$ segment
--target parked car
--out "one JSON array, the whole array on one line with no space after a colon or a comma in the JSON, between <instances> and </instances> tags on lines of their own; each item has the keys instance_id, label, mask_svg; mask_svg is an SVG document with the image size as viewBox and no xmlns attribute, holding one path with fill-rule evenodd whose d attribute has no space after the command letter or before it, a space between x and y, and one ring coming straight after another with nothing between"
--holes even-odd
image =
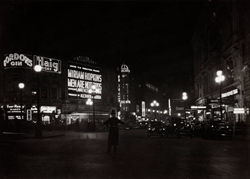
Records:
<instances>
[{"instance_id":1,"label":"parked car","mask_svg":"<svg viewBox=\"0 0 250 179\"><path fill-rule=\"evenodd\" d=\"M147 121L140 121L139 124L139 128L142 129L147 129L148 125L149 122Z\"/></svg>"},{"instance_id":2,"label":"parked car","mask_svg":"<svg viewBox=\"0 0 250 179\"><path fill-rule=\"evenodd\" d=\"M193 138L194 136L194 125L192 124L185 124L180 126L179 126L176 131L177 137L186 136Z\"/></svg>"},{"instance_id":3,"label":"parked car","mask_svg":"<svg viewBox=\"0 0 250 179\"><path fill-rule=\"evenodd\" d=\"M198 137L202 137L204 133L206 126L207 125L206 122L196 122L194 126L194 136Z\"/></svg>"},{"instance_id":4,"label":"parked car","mask_svg":"<svg viewBox=\"0 0 250 179\"><path fill-rule=\"evenodd\" d=\"M215 120L211 120L207 126L205 128L203 137L206 139L211 139L215 138L228 137L230 139L232 139L233 131L233 127L232 125L228 125L225 121L218 119L213 119Z\"/></svg>"},{"instance_id":5,"label":"parked car","mask_svg":"<svg viewBox=\"0 0 250 179\"><path fill-rule=\"evenodd\" d=\"M168 134L176 134L177 131L180 127L184 125L184 119L176 117L172 117L171 119L170 117L170 124L168 125L167 130Z\"/></svg>"},{"instance_id":6,"label":"parked car","mask_svg":"<svg viewBox=\"0 0 250 179\"><path fill-rule=\"evenodd\" d=\"M156 136L165 137L167 135L166 128L162 122L158 121L152 121L154 122L150 122L148 126L147 131L148 138L151 138L151 136Z\"/></svg>"}]
</instances>

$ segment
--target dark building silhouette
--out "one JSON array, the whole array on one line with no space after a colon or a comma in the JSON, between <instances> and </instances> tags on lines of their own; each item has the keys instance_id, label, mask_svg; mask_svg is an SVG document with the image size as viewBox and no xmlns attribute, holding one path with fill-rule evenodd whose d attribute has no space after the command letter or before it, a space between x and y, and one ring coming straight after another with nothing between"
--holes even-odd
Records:
<instances>
[{"instance_id":1,"label":"dark building silhouette","mask_svg":"<svg viewBox=\"0 0 250 179\"><path fill-rule=\"evenodd\" d=\"M195 105L200 106L207 106L207 109L198 111L196 120L204 121L220 116L220 108L218 102L213 102L213 99L219 99L220 95L220 85L215 82L216 72L221 69L225 78L221 85L223 111L223 118L230 123L245 122L250 122L249 116L250 98L250 80L249 76L250 62L250 50L249 46L250 38L250 13L248 9L250 8L250 2L242 0L238 1L236 0L222 1L207 1L201 11L200 18L197 24L195 33L192 40L194 48L194 72L195 76L194 83L194 91ZM245 109L243 113L234 113L237 108Z\"/></svg>"}]
</instances>

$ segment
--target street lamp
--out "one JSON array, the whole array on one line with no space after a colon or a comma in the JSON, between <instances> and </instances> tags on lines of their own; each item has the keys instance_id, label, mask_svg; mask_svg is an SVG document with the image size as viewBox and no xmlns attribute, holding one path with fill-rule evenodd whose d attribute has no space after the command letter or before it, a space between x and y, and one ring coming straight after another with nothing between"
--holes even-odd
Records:
<instances>
[{"instance_id":1,"label":"street lamp","mask_svg":"<svg viewBox=\"0 0 250 179\"><path fill-rule=\"evenodd\" d=\"M95 104L94 99L96 95L99 91L98 87L97 89L96 86L93 84L89 90L89 92L88 90L89 94L91 94L93 101L93 129L94 131L96 127L95 120Z\"/></svg>"},{"instance_id":2,"label":"street lamp","mask_svg":"<svg viewBox=\"0 0 250 179\"><path fill-rule=\"evenodd\" d=\"M20 90L20 96L21 94L20 103L21 117L22 120L23 111L22 113L23 110L22 109L22 97L23 93L22 95L22 90L25 86L24 83L19 83L18 86Z\"/></svg>"},{"instance_id":3,"label":"street lamp","mask_svg":"<svg viewBox=\"0 0 250 179\"><path fill-rule=\"evenodd\" d=\"M219 83L220 87L219 86L220 100L220 109L221 121L223 119L222 116L222 92L221 91L222 83L225 79L225 76L223 75L221 70L217 71L217 77L215 79L216 82Z\"/></svg>"},{"instance_id":4,"label":"street lamp","mask_svg":"<svg viewBox=\"0 0 250 179\"><path fill-rule=\"evenodd\" d=\"M37 71L37 123L35 133L35 137L37 138L41 138L43 137L42 134L41 122L40 111L40 87L39 89L40 84L39 73L41 72L42 68L40 65L35 65L34 69L35 71L36 73Z\"/></svg>"},{"instance_id":5,"label":"street lamp","mask_svg":"<svg viewBox=\"0 0 250 179\"><path fill-rule=\"evenodd\" d=\"M90 106L93 105L93 101L90 98L87 99L86 104ZM88 123L89 123L89 119L88 119ZM89 113L88 116L90 116ZM88 128L89 128L89 125L88 125ZM88 118L89 118L89 117Z\"/></svg>"},{"instance_id":6,"label":"street lamp","mask_svg":"<svg viewBox=\"0 0 250 179\"><path fill-rule=\"evenodd\" d=\"M187 93L185 92L182 93L182 98L184 102L184 111L185 121L186 119L186 107L185 102L188 98Z\"/></svg>"},{"instance_id":7,"label":"street lamp","mask_svg":"<svg viewBox=\"0 0 250 179\"><path fill-rule=\"evenodd\" d=\"M152 108L153 107L158 107L159 105L159 103L155 100L150 104ZM155 111L155 120L156 118L156 109Z\"/></svg>"}]
</instances>

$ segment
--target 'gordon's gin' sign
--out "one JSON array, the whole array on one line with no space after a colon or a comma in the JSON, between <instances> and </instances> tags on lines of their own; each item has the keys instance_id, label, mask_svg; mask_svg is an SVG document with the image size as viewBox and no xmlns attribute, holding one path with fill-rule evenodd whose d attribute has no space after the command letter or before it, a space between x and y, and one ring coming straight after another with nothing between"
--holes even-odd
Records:
<instances>
[{"instance_id":1,"label":"'gordon's gin' sign","mask_svg":"<svg viewBox=\"0 0 250 179\"><path fill-rule=\"evenodd\" d=\"M33 61L34 59L34 65L38 65L42 66L42 71L50 72L59 73L60 75L61 71L61 60L54 59L45 57L38 56L34 56Z\"/></svg>"},{"instance_id":2,"label":"'gordon's gin' sign","mask_svg":"<svg viewBox=\"0 0 250 179\"><path fill-rule=\"evenodd\" d=\"M32 68L33 66L32 60L32 56L31 55L27 55L19 53L12 53L5 55L5 58L3 62L3 67L6 68L15 68L19 67L28 68Z\"/></svg>"}]
</instances>

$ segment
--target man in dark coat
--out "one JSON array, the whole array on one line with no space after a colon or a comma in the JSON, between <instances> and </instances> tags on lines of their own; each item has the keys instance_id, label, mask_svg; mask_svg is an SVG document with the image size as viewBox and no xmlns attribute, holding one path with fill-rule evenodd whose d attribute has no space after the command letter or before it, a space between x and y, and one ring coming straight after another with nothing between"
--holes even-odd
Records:
<instances>
[{"instance_id":1,"label":"man in dark coat","mask_svg":"<svg viewBox=\"0 0 250 179\"><path fill-rule=\"evenodd\" d=\"M117 147L119 138L119 130L118 125L119 123L124 124L124 122L120 120L116 117L115 116L116 114L114 110L112 110L111 113L111 118L110 118L106 121L104 122L104 126L105 125L109 126L109 131L108 142L108 146L107 153L110 153L111 147L113 144L114 148L114 153L118 152L117 151Z\"/></svg>"}]
</instances>

